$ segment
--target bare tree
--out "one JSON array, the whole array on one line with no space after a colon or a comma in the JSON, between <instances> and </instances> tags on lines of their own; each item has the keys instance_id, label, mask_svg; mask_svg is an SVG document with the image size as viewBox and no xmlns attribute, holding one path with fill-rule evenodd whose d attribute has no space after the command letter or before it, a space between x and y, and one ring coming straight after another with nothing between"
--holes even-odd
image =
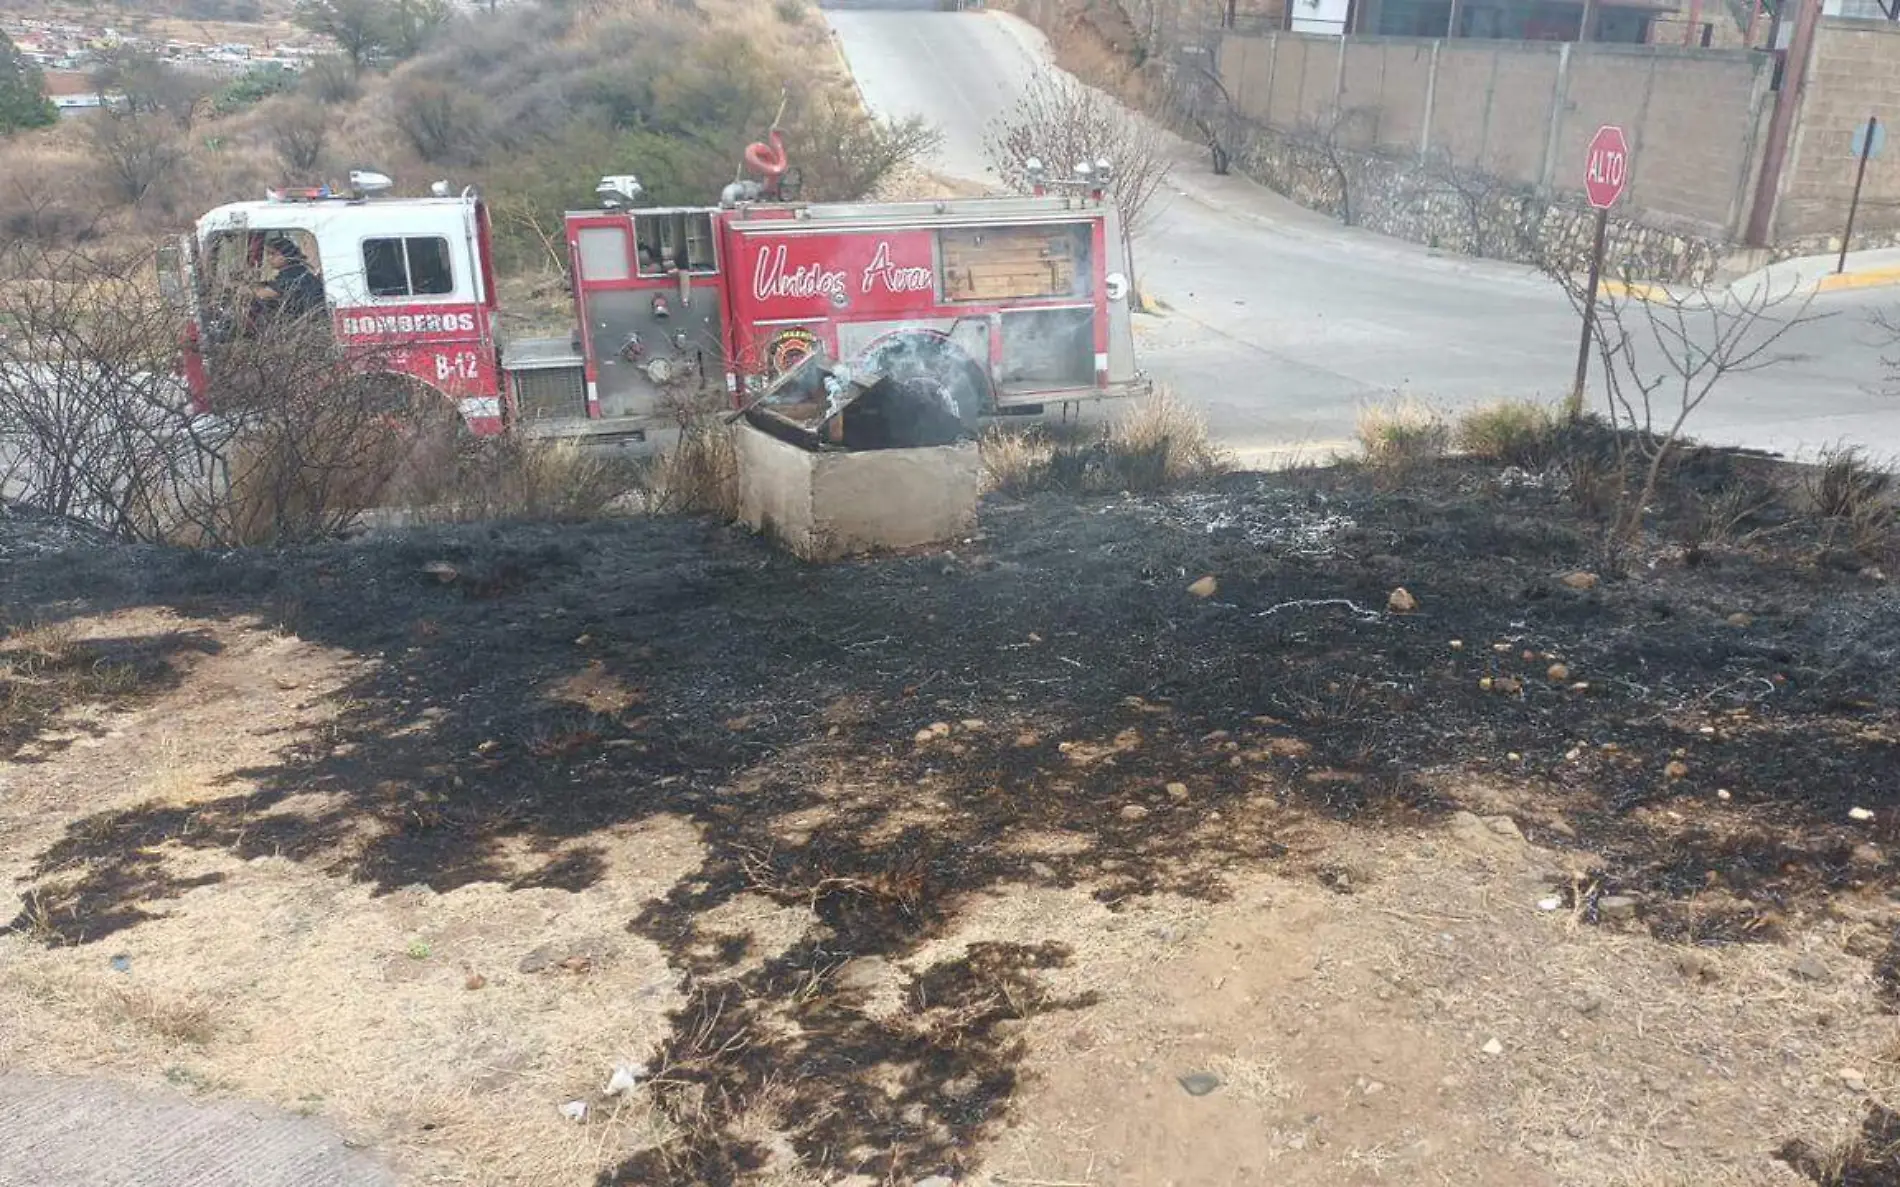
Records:
<instances>
[{"instance_id":1,"label":"bare tree","mask_svg":"<svg viewBox=\"0 0 1900 1187\"><path fill-rule=\"evenodd\" d=\"M1039 161L1057 177L1078 164L1107 160L1113 169L1110 191L1119 216L1125 249L1141 227L1153 200L1173 167L1165 133L1106 94L1059 73L1049 72L1035 76L1009 111L992 122L986 133L986 155L1001 182L1022 193L1032 189L1029 161Z\"/></svg>"},{"instance_id":2,"label":"bare tree","mask_svg":"<svg viewBox=\"0 0 1900 1187\"><path fill-rule=\"evenodd\" d=\"M126 202L137 205L176 172L185 158L185 152L162 117L137 112L106 109L89 122L88 133L106 182Z\"/></svg>"},{"instance_id":3,"label":"bare tree","mask_svg":"<svg viewBox=\"0 0 1900 1187\"><path fill-rule=\"evenodd\" d=\"M293 175L305 175L316 169L325 148L330 120L324 111L312 101L274 104L265 121L272 144L282 164Z\"/></svg>"},{"instance_id":4,"label":"bare tree","mask_svg":"<svg viewBox=\"0 0 1900 1187\"><path fill-rule=\"evenodd\" d=\"M940 146L942 133L918 116L889 122L868 116L857 102L822 93L797 115L787 136L791 159L797 162L801 175L802 197L815 201L860 199L873 193L893 173L920 160Z\"/></svg>"},{"instance_id":5,"label":"bare tree","mask_svg":"<svg viewBox=\"0 0 1900 1187\"><path fill-rule=\"evenodd\" d=\"M1783 348L1788 334L1822 316L1811 312L1812 294L1772 290L1765 284L1746 289L1622 285L1604 287L1598 295L1590 344L1601 378L1607 417L1613 433L1615 470L1601 557L1605 570L1618 573L1640 538L1648 508L1656 498L1661 481L1682 449L1688 424L1729 377L1764 370L1800 357ZM1560 284L1581 316L1588 295L1581 256L1573 252L1545 260L1544 271Z\"/></svg>"}]
</instances>

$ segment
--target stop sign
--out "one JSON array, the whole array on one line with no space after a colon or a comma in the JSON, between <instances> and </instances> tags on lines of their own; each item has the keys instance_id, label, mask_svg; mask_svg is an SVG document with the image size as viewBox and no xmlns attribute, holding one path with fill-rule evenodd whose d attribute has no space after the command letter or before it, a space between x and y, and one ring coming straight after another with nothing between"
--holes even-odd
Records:
<instances>
[{"instance_id":1,"label":"stop sign","mask_svg":"<svg viewBox=\"0 0 1900 1187\"><path fill-rule=\"evenodd\" d=\"M1619 126L1605 125L1598 130L1590 142L1586 163L1585 188L1591 206L1600 209L1608 209L1620 199L1628 183L1629 149L1623 130Z\"/></svg>"}]
</instances>

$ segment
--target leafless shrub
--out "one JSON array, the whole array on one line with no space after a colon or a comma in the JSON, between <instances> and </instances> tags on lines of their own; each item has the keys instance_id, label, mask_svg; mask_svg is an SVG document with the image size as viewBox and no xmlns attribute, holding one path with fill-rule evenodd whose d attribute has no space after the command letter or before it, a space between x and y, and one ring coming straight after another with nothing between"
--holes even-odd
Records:
<instances>
[{"instance_id":1,"label":"leafless shrub","mask_svg":"<svg viewBox=\"0 0 1900 1187\"><path fill-rule=\"evenodd\" d=\"M447 83L435 79L410 76L397 85L392 94L393 118L396 128L424 161L441 164L468 164L478 161L487 118L480 99Z\"/></svg>"},{"instance_id":2,"label":"leafless shrub","mask_svg":"<svg viewBox=\"0 0 1900 1187\"><path fill-rule=\"evenodd\" d=\"M132 111L106 111L99 112L90 122L88 132L105 182L118 197L128 204L138 205L175 174L185 159L185 150L174 136L169 125L159 117Z\"/></svg>"},{"instance_id":3,"label":"leafless shrub","mask_svg":"<svg viewBox=\"0 0 1900 1187\"><path fill-rule=\"evenodd\" d=\"M1620 573L1630 550L1637 544L1663 478L1680 453L1688 423L1728 377L1763 370L1795 358L1780 348L1787 334L1818 317L1810 312L1811 295L1771 291L1766 285L1741 290L1651 286L1640 299L1617 287L1600 291L1592 319L1591 347L1603 387L1614 454L1614 495L1601 545L1600 568ZM1587 284L1574 251L1546 256L1543 269L1562 287L1581 315L1587 301Z\"/></svg>"},{"instance_id":4,"label":"leafless shrub","mask_svg":"<svg viewBox=\"0 0 1900 1187\"><path fill-rule=\"evenodd\" d=\"M1000 181L1021 193L1032 188L1029 161L1040 160L1052 178L1063 178L1075 164L1108 160L1113 171L1110 192L1120 219L1124 245L1140 228L1154 198L1172 168L1164 133L1102 92L1054 71L1034 76L1009 111L992 122L986 132L986 154Z\"/></svg>"},{"instance_id":5,"label":"leafless shrub","mask_svg":"<svg viewBox=\"0 0 1900 1187\"><path fill-rule=\"evenodd\" d=\"M1370 108L1336 106L1322 118L1300 120L1288 135L1296 149L1316 159L1330 177L1330 193L1321 200L1346 226L1356 225L1360 212L1355 199L1355 150L1351 142L1354 135L1374 114Z\"/></svg>"},{"instance_id":6,"label":"leafless shrub","mask_svg":"<svg viewBox=\"0 0 1900 1187\"><path fill-rule=\"evenodd\" d=\"M872 193L894 172L925 157L941 144L941 132L918 116L890 122L867 116L855 99L827 93L815 96L797 115L787 139L792 159L800 163L803 198L815 201L860 199Z\"/></svg>"},{"instance_id":7,"label":"leafless shrub","mask_svg":"<svg viewBox=\"0 0 1900 1187\"><path fill-rule=\"evenodd\" d=\"M316 169L323 155L327 140L331 117L313 102L291 102L274 103L266 118L265 125L272 145L282 165L294 177L306 176Z\"/></svg>"},{"instance_id":8,"label":"leafless shrub","mask_svg":"<svg viewBox=\"0 0 1900 1187\"><path fill-rule=\"evenodd\" d=\"M320 104L336 105L352 102L360 92L360 83L356 72L346 58L327 54L311 63L300 75L300 88Z\"/></svg>"},{"instance_id":9,"label":"leafless shrub","mask_svg":"<svg viewBox=\"0 0 1900 1187\"><path fill-rule=\"evenodd\" d=\"M149 257L116 260L15 246L0 263L0 271L19 278L0 292L0 464L21 503L97 526L123 538L218 547L311 539L334 534L356 520L440 431L442 400L419 400L409 384L377 371L386 360L368 351L340 352L322 319L266 327L206 343L210 414L200 412L175 371L183 329L181 315L155 293Z\"/></svg>"}]
</instances>

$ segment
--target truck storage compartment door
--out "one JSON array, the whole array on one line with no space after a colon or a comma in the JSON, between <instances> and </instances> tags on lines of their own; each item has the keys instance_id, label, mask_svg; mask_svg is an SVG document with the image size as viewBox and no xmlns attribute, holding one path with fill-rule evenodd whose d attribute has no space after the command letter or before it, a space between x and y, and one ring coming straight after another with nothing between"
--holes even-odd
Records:
<instances>
[{"instance_id":1,"label":"truck storage compartment door","mask_svg":"<svg viewBox=\"0 0 1900 1187\"><path fill-rule=\"evenodd\" d=\"M594 416L606 419L652 419L676 401L689 400L710 384L724 383L720 278L710 210L636 210L628 213L571 217L570 232L577 268Z\"/></svg>"}]
</instances>

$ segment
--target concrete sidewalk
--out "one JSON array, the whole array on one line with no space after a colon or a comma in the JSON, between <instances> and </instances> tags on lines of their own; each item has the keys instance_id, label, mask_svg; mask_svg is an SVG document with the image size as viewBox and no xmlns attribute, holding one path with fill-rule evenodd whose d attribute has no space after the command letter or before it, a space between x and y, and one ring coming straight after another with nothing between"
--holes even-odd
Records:
<instances>
[{"instance_id":1,"label":"concrete sidewalk","mask_svg":"<svg viewBox=\"0 0 1900 1187\"><path fill-rule=\"evenodd\" d=\"M1600 290L1607 296L1646 302L1679 299L1692 304L1729 298L1744 303L1778 303L1832 293L1900 286L1900 249L1876 249L1848 253L1845 270L1837 271L1841 262L1839 254L1790 258L1751 272L1727 285L1704 288L1604 279Z\"/></svg>"},{"instance_id":2,"label":"concrete sidewalk","mask_svg":"<svg viewBox=\"0 0 1900 1187\"><path fill-rule=\"evenodd\" d=\"M397 1187L396 1175L316 1121L289 1115L261 1104L226 1100L199 1103L177 1093L141 1090L109 1081L0 1073L0 1187Z\"/></svg>"}]
</instances>

